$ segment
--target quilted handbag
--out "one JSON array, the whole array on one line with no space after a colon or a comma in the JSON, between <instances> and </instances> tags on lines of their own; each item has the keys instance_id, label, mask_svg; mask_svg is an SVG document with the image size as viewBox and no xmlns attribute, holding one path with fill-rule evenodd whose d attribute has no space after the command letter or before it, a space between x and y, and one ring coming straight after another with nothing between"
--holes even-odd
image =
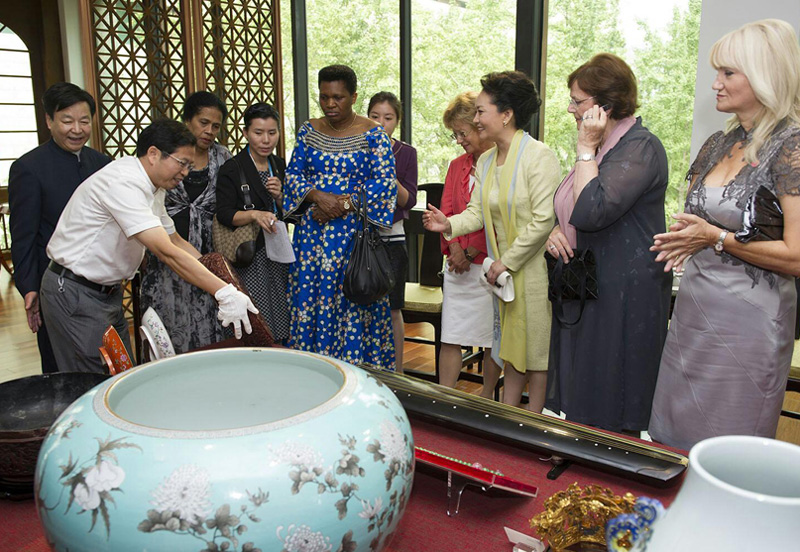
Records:
<instances>
[{"instance_id":1,"label":"quilted handbag","mask_svg":"<svg viewBox=\"0 0 800 552\"><path fill-rule=\"evenodd\" d=\"M231 229L220 222L215 214L212 224L212 235L215 251L221 253L234 267L241 268L249 266L253 261L256 250L256 242L261 230L259 225L254 222ZM255 207L251 201L250 194L250 188L246 181L243 169L235 158L233 160L238 168L241 189L244 195L244 210L254 209Z\"/></svg>"},{"instance_id":2,"label":"quilted handbag","mask_svg":"<svg viewBox=\"0 0 800 552\"><path fill-rule=\"evenodd\" d=\"M345 273L343 291L346 298L352 302L361 305L367 305L376 302L390 292L395 283L387 250L378 232L368 225L366 194L362 189L359 212L362 224L353 237L353 245Z\"/></svg>"},{"instance_id":3,"label":"quilted handbag","mask_svg":"<svg viewBox=\"0 0 800 552\"><path fill-rule=\"evenodd\" d=\"M575 249L573 258L566 265L560 256L554 257L548 253L544 255L546 260L548 273L548 298L553 304L553 314L563 327L571 328L579 323L587 300L596 300L598 296L598 288L595 257L591 249L581 250ZM567 301L580 301L579 312L577 319L573 321L566 320L563 310L563 303Z\"/></svg>"}]
</instances>

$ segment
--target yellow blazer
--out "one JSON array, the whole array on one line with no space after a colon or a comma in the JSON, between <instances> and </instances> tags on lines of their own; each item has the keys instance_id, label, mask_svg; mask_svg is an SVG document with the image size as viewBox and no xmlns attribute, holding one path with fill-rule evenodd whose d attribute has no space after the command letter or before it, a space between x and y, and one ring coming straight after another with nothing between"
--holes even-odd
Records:
<instances>
[{"instance_id":1,"label":"yellow blazer","mask_svg":"<svg viewBox=\"0 0 800 552\"><path fill-rule=\"evenodd\" d=\"M554 153L544 143L531 139L525 146L520 156L513 202L516 213L516 227L517 237L509 247L502 239L498 244L501 255L500 259L511 273L524 271L524 297L516 297L514 301L524 301L526 305L527 351L527 371L547 371L551 321L551 307L547 297L548 278L544 256L547 239L555 224L553 201L555 192L561 180L560 166ZM485 185L494 186L495 182L482 182L487 163L492 156L493 148L483 154L478 161L476 173L477 181L466 210L449 218L452 234L444 237L449 239L476 231L484 227L481 189ZM508 205L508 197L499 197L501 210ZM502 226L502 220L492 220L495 226Z\"/></svg>"}]
</instances>

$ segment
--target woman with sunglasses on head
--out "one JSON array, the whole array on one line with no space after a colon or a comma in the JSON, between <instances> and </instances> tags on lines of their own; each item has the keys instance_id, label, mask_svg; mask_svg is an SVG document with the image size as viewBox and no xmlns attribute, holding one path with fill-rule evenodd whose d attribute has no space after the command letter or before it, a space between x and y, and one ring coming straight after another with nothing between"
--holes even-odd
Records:
<instances>
[{"instance_id":1,"label":"woman with sunglasses on head","mask_svg":"<svg viewBox=\"0 0 800 552\"><path fill-rule=\"evenodd\" d=\"M284 342L289 337L289 312L286 294L290 264L279 262L269 258L266 246L264 233L274 235L277 240L278 226L282 224L283 181L285 176L285 161L274 152L280 138L280 115L273 106L263 103L255 103L247 108L243 115L243 133L247 141L247 146L222 166L219 173L216 192L217 201L216 212L218 222L232 229L255 222L262 229L257 238L254 258L248 266L236 268L254 303L268 325L275 341ZM247 187L243 191L240 170Z\"/></svg>"},{"instance_id":2,"label":"woman with sunglasses on head","mask_svg":"<svg viewBox=\"0 0 800 552\"><path fill-rule=\"evenodd\" d=\"M795 29L785 21L770 19L750 23L723 36L711 49L710 61L717 74L712 86L716 94L716 110L731 114L725 129L712 135L701 148L687 175L690 182L684 213L677 214L669 233L656 234L653 249L666 270L685 267L659 371L649 430L654 440L687 450L700 440L723 435L751 435L775 438L794 349L796 298L795 279L800 273L800 47ZM756 193L773 196L765 204L778 205L783 213L755 219L782 226L780 232L772 232L770 237L757 235L748 223L749 204ZM755 208L759 216L769 211Z\"/></svg>"},{"instance_id":3,"label":"woman with sunglasses on head","mask_svg":"<svg viewBox=\"0 0 800 552\"><path fill-rule=\"evenodd\" d=\"M480 139L497 144L480 157L475 171L478 179L466 210L449 218L430 204L423 218L427 229L444 233L447 240L485 228L489 254L494 260L486 275L489 284L493 285L504 272L512 273L515 298L508 303L498 302L496 317L498 322L492 354L505 364L503 403L519 406L525 385L529 388L528 410L541 413L545 395L550 324L550 306L547 300L547 275L543 254L547 237L554 223L552 196L560 178L560 169L554 152L522 130L538 110L541 102L534 83L523 73L515 71L486 74L481 80L482 90L476 100L475 122Z\"/></svg>"},{"instance_id":4,"label":"woman with sunglasses on head","mask_svg":"<svg viewBox=\"0 0 800 552\"><path fill-rule=\"evenodd\" d=\"M484 384L480 395L491 399L500 374L500 369L491 357L494 317L492 296L480 282L482 263L486 257L487 245L484 229L448 240L441 238L442 252L447 258L443 289L441 350L439 359L440 371L439 384L455 388L462 366L462 347L484 347L483 365ZM446 128L452 132L451 138L464 149L464 153L450 163L445 180L440 210L447 217L461 213L466 209L476 182L476 164L481 155L495 144L482 138L474 122L477 93L467 92L458 95L449 105L443 114L443 122Z\"/></svg>"},{"instance_id":5,"label":"woman with sunglasses on head","mask_svg":"<svg viewBox=\"0 0 800 552\"><path fill-rule=\"evenodd\" d=\"M175 225L176 232L203 255L213 251L212 222L216 207L216 182L219 169L231 156L231 152L215 141L228 115L226 105L212 93L201 91L188 96L184 105L182 120L197 140L194 157L188 166L189 172L180 184L166 193L165 206ZM141 311L151 306L163 321L177 354L224 340L224 335L217 317L217 305L211 296L183 280L149 251L143 264L141 290Z\"/></svg>"},{"instance_id":6,"label":"woman with sunglasses on head","mask_svg":"<svg viewBox=\"0 0 800 552\"><path fill-rule=\"evenodd\" d=\"M617 56L603 53L593 57L568 76L571 100L567 109L575 118L578 131L575 165L556 191L555 208L558 222L547 241L547 254L566 263L575 258L576 251L591 250L596 261L597 300L587 301L581 314L580 300L563 303L563 321L558 319L558 308L554 309L548 388L547 409L564 412L569 420L614 431L627 431L637 435L647 427L662 345L666 334L672 279L653 262L655 255L648 252L653 235L665 229L664 200L668 182L667 158L662 143L633 116L638 106L636 78L627 64Z\"/></svg>"},{"instance_id":7,"label":"woman with sunglasses on head","mask_svg":"<svg viewBox=\"0 0 800 552\"><path fill-rule=\"evenodd\" d=\"M410 209L416 204L418 170L416 149L404 142L393 138L394 132L402 118L402 104L392 92L379 92L370 99L368 110L369 118L379 123L391 140L397 176L397 204L395 209L391 228L379 230L386 244L395 279L395 285L389 295L396 357L396 371L402 374L404 337L404 325L402 310L405 300L405 285L407 277L408 258L405 240L404 220L408 218Z\"/></svg>"},{"instance_id":8,"label":"woman with sunglasses on head","mask_svg":"<svg viewBox=\"0 0 800 552\"><path fill-rule=\"evenodd\" d=\"M353 107L357 97L357 78L352 68L342 65L333 65L321 69L318 74L319 104L324 116L304 122L298 133L296 146L286 172L283 206L286 216L299 218L293 238L296 261L290 273L289 289L291 318L289 347L322 354L357 365L365 363L393 371L396 363L388 295L366 306L353 303L344 296L343 283L355 234L362 225L362 219L357 212L359 207L367 208L368 224L387 229L391 227L397 193L396 177L390 139L375 121L355 114Z\"/></svg>"}]
</instances>

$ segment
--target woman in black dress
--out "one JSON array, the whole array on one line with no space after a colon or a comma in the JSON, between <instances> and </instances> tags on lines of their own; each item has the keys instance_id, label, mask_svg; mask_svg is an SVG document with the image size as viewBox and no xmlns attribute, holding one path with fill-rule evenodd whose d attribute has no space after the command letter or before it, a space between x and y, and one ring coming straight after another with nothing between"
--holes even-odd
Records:
<instances>
[{"instance_id":1,"label":"woman in black dress","mask_svg":"<svg viewBox=\"0 0 800 552\"><path fill-rule=\"evenodd\" d=\"M249 266L236 269L244 283L254 303L269 326L276 341L284 341L289 335L289 316L287 294L288 270L290 265L270 259L266 250L264 233L276 234L282 222L282 187L286 165L283 159L273 153L280 137L279 114L272 106L262 103L257 103L248 107L244 114L244 132L248 145L220 169L217 185L217 218L221 224L233 228L256 222L263 231L259 235L254 259ZM243 190L240 178L240 167L250 190Z\"/></svg>"},{"instance_id":2,"label":"woman in black dress","mask_svg":"<svg viewBox=\"0 0 800 552\"><path fill-rule=\"evenodd\" d=\"M231 153L216 140L228 114L225 104L215 94L199 90L186 99L182 115L183 122L197 139L194 158L188 173L180 184L166 193L164 202L168 214L174 221L176 232L203 255L212 251L212 222L215 210L217 177L220 167L231 157ZM155 255L148 252L143 263L140 300L142 313L151 306L162 320L177 353L183 353L221 341L224 335L222 326L217 319L217 305L212 296L182 279Z\"/></svg>"},{"instance_id":3,"label":"woman in black dress","mask_svg":"<svg viewBox=\"0 0 800 552\"><path fill-rule=\"evenodd\" d=\"M568 79L571 95L568 111L575 117L578 130L575 166L556 191L555 206L558 223L547 242L548 254L568 261L577 250L591 249L596 259L599 299L587 302L579 323L568 328L553 317L546 407L557 413L562 410L570 420L615 431L639 432L647 428L663 342L666 336L672 276L663 272L649 249L654 235L665 231L664 201L668 180L666 153L660 141L633 116L638 106L635 75L623 60L611 54L598 54L571 74ZM565 320L572 322L578 318L578 301L564 303Z\"/></svg>"}]
</instances>

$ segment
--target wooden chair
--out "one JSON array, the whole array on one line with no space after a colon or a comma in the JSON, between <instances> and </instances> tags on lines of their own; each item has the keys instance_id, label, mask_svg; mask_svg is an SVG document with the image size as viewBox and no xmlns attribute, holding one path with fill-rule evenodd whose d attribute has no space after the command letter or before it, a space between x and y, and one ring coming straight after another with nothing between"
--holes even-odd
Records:
<instances>
[{"instance_id":1,"label":"wooden chair","mask_svg":"<svg viewBox=\"0 0 800 552\"><path fill-rule=\"evenodd\" d=\"M792 367L791 366L785 392L791 392L800 393L800 368ZM781 409L781 416L793 419L800 420L800 412Z\"/></svg>"},{"instance_id":2,"label":"wooden chair","mask_svg":"<svg viewBox=\"0 0 800 552\"><path fill-rule=\"evenodd\" d=\"M435 345L435 374L406 370L406 374L430 381L438 382L439 368L439 354L441 346L441 322L443 270L444 257L441 252L439 234L425 230L422 223L422 210L413 209L404 224L410 259L411 279L416 280L405 283L405 301L402 312L405 323L416 323L423 322L431 324L434 329L434 341L415 337L406 337L405 341ZM444 185L440 183L421 184L418 190L426 192L426 202L439 208Z\"/></svg>"},{"instance_id":3,"label":"wooden chair","mask_svg":"<svg viewBox=\"0 0 800 552\"><path fill-rule=\"evenodd\" d=\"M126 348L114 326L110 325L103 335L103 346L99 347L100 354L106 364L111 375L116 375L131 368L133 364Z\"/></svg>"},{"instance_id":4,"label":"wooden chair","mask_svg":"<svg viewBox=\"0 0 800 552\"><path fill-rule=\"evenodd\" d=\"M10 214L8 199L8 191L7 187L0 187L0 223L2 234L2 244L0 244L0 264L10 275L13 281L14 271L13 267L10 261L10 247L8 239L9 235L7 223L7 218Z\"/></svg>"}]
</instances>

